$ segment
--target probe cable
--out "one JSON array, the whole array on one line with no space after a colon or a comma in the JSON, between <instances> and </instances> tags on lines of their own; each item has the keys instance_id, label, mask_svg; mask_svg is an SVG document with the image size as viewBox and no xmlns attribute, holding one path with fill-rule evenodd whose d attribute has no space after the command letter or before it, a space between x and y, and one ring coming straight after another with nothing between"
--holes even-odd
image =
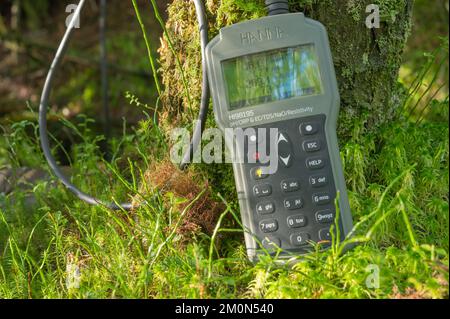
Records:
<instances>
[{"instance_id":1,"label":"probe cable","mask_svg":"<svg viewBox=\"0 0 450 319\"><path fill-rule=\"evenodd\" d=\"M48 73L42 92L39 109L39 129L41 145L46 159L51 170L58 179L75 195L84 202L94 205L99 205L104 206L112 210L131 210L134 206L130 203L117 204L113 202L106 202L87 194L76 187L65 175L61 170L51 152L49 141L47 123L47 111L50 95L56 72L59 68L64 57L72 34L77 24L86 1L80 0L58 48ZM201 140L202 132L207 117L210 95L204 51L208 42L208 27L204 3L200 0L194 0L199 25L202 55L202 69L203 75L201 104L198 123L195 128L193 138L190 144L189 149L183 158L180 168L185 169L190 161L190 159L195 152Z\"/></svg>"},{"instance_id":2,"label":"probe cable","mask_svg":"<svg viewBox=\"0 0 450 319\"><path fill-rule=\"evenodd\" d=\"M48 135L47 120L47 109L55 74L60 66L65 54L72 34L81 15L81 12L85 4L85 0L80 0L71 20L62 39L50 68L44 85L39 108L39 129L41 144L45 157L51 170L55 175L72 193L85 202L94 205L101 205L113 210L131 210L134 206L130 203L117 204L113 202L106 202L87 194L76 187L64 174L61 170L51 152ZM200 36L202 60L202 94L198 120L195 126L193 136L188 149L181 162L180 167L183 170L187 168L201 141L203 130L206 122L210 98L210 93L207 70L205 50L208 42L208 25L205 7L202 0L194 0L199 28ZM266 7L269 15L289 13L289 6L287 0L265 0Z\"/></svg>"}]
</instances>

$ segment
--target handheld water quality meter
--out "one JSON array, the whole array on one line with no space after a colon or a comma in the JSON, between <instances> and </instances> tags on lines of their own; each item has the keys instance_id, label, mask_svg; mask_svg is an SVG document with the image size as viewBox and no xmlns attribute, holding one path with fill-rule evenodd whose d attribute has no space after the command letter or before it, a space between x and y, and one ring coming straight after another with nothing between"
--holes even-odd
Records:
<instances>
[{"instance_id":1,"label":"handheld water quality meter","mask_svg":"<svg viewBox=\"0 0 450 319\"><path fill-rule=\"evenodd\" d=\"M301 13L286 13L240 23L222 29L219 35L210 42L206 49L207 66L216 120L220 128L254 128L255 134L245 140L246 159L253 158L257 161L234 162L233 167L243 223L246 229L245 239L249 258L255 261L260 253L275 252L277 247L281 248L284 256L303 254L311 250L311 242L329 244L332 238L330 227L335 223L336 215L335 198L339 196L339 227L341 239L352 230L352 221L338 145L336 127L340 103L337 83L326 28L318 22L307 18ZM261 143L260 128L278 128L277 142L279 163L277 171L272 174L264 174L258 161L258 153L250 154L250 143Z\"/></svg>"},{"instance_id":2,"label":"handheld water quality meter","mask_svg":"<svg viewBox=\"0 0 450 319\"><path fill-rule=\"evenodd\" d=\"M338 221L341 239L352 230L352 221L337 141L336 126L340 102L337 84L326 30L319 22L306 18L302 13L290 14L287 0L266 0L269 16L261 19L239 23L225 28L208 44L208 27L203 0L193 0L198 19L202 52L203 72L202 95L198 124L195 129L194 136L180 166L184 170L200 143L202 130L206 119L211 89L217 123L226 133L227 128L252 128L254 134L243 140L241 154L245 160L234 161L233 166L243 222L246 229L245 239L250 260L256 260L261 252L269 252L279 247L285 256L307 253L311 248L311 242L328 244L332 238L330 228L335 222L337 215L334 201L338 196L340 216ZM42 148L50 168L63 184L79 198L92 205L100 205L116 210L132 210L133 204L103 201L78 189L62 172L51 152L47 127L47 109L55 75L60 66L86 0L80 0L56 53L44 85L39 110L39 127ZM260 152L259 145L267 145L268 134L261 133L266 129L276 130L275 139L270 138L270 149L276 148L276 170L266 171ZM230 149L235 145L226 144Z\"/></svg>"}]
</instances>

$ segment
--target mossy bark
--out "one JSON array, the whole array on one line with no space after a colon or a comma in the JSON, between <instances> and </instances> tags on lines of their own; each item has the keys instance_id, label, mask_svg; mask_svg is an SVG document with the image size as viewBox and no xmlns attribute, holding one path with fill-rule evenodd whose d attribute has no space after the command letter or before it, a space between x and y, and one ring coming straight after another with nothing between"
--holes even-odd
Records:
<instances>
[{"instance_id":1,"label":"mossy bark","mask_svg":"<svg viewBox=\"0 0 450 319\"><path fill-rule=\"evenodd\" d=\"M400 106L402 91L397 84L397 80L403 51L411 26L412 0L290 0L292 11L303 11L307 16L322 22L328 29L342 100L339 134L343 142L355 134L370 130L392 118L394 111ZM201 74L198 30L193 2L186 0L177 0L169 4L167 27L173 50L165 37L160 48L161 62L161 73L165 89L162 98L164 113L162 123L169 126L181 123L185 124L191 117L195 117L199 102L200 94ZM212 38L220 28L240 21L265 15L263 0L206 0ZM381 16L381 29L368 29L365 23L367 15L366 6L373 3L379 5Z\"/></svg>"},{"instance_id":2,"label":"mossy bark","mask_svg":"<svg viewBox=\"0 0 450 319\"><path fill-rule=\"evenodd\" d=\"M327 27L339 83L342 102L338 132L341 143L345 143L350 139L358 139L358 135L363 134L390 120L401 105L403 91L397 81L404 48L411 26L412 0L290 0L291 10L304 12L307 16L320 21ZM175 126L184 126L196 118L201 94L201 60L197 22L193 3L188 0L175 0L168 5L168 20L166 25L170 41L164 36L160 49L161 75L163 80L164 90L162 96L162 117L159 122L167 133ZM266 14L263 0L206 0L211 38L217 34L220 28L243 20L257 18ZM232 202L235 197L235 192L231 165L202 165L195 166L199 171L206 175L210 185ZM382 21L380 29L372 30L366 27L366 6L372 3L379 4ZM215 125L211 113L208 123L209 127Z\"/></svg>"}]
</instances>

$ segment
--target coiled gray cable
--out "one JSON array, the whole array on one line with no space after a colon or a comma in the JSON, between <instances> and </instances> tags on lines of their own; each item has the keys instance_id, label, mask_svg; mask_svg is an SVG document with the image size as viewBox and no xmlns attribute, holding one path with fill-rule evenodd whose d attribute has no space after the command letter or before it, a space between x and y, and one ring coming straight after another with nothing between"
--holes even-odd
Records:
<instances>
[{"instance_id":1,"label":"coiled gray cable","mask_svg":"<svg viewBox=\"0 0 450 319\"><path fill-rule=\"evenodd\" d=\"M290 12L289 9L289 5L287 0L265 0L265 4L268 11L269 16L281 14L285 14Z\"/></svg>"},{"instance_id":2,"label":"coiled gray cable","mask_svg":"<svg viewBox=\"0 0 450 319\"><path fill-rule=\"evenodd\" d=\"M133 206L131 203L118 204L111 202L106 202L96 198L80 190L66 177L57 164L55 159L51 153L49 142L47 124L47 114L48 104L55 75L62 61L67 49L72 34L80 17L83 8L85 4L85 0L80 0L78 5L67 28L50 68L44 85L39 108L39 128L41 144L44 154L50 168L57 178L73 193L80 199L92 205L101 205L113 210L131 210ZM202 131L206 120L208 109L210 96L205 59L204 51L208 42L208 27L204 3L200 0L194 0L199 26L201 43L203 67L203 72L202 95L198 125L196 126L193 139L190 145L189 151L185 156L180 168L186 168L192 156L195 152L201 140Z\"/></svg>"}]
</instances>

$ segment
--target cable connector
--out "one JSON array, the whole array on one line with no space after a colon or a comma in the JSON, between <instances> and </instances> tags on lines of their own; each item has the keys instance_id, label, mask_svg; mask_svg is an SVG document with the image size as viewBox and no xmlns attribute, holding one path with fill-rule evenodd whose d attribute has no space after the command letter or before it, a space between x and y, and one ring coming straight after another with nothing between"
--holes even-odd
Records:
<instances>
[{"instance_id":1,"label":"cable connector","mask_svg":"<svg viewBox=\"0 0 450 319\"><path fill-rule=\"evenodd\" d=\"M270 16L274 15L290 13L288 1L286 0L265 0L265 4L268 11L268 15Z\"/></svg>"}]
</instances>

